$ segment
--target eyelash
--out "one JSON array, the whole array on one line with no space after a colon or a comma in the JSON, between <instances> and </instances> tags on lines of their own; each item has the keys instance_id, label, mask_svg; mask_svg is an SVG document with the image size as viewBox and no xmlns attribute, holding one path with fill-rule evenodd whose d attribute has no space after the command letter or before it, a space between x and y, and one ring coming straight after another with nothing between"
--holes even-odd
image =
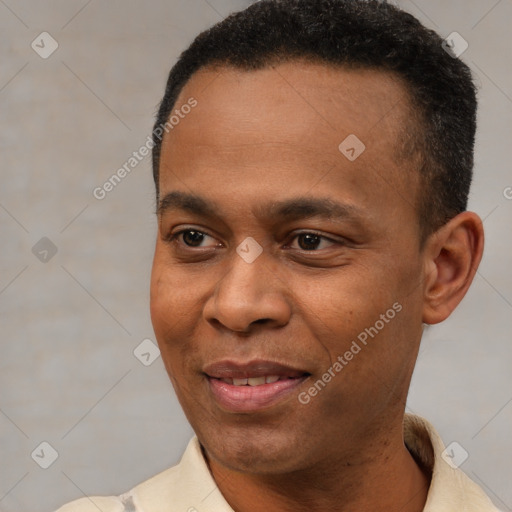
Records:
<instances>
[{"instance_id":1,"label":"eyelash","mask_svg":"<svg viewBox=\"0 0 512 512\"><path fill-rule=\"evenodd\" d=\"M180 243L177 239L179 236L187 232L195 232L212 238L216 238L206 232L193 228L186 228L174 233L169 234L165 239L166 242L173 243ZM305 232L296 233L291 240L293 241L298 237L304 235L313 235L319 238L319 239L327 241L333 244L342 245L342 242L334 240L319 233L314 231L303 231ZM188 250L201 249L205 249L205 248L189 246L185 244L181 244ZM319 252L321 250L310 250L298 249L300 252L305 253Z\"/></svg>"}]
</instances>

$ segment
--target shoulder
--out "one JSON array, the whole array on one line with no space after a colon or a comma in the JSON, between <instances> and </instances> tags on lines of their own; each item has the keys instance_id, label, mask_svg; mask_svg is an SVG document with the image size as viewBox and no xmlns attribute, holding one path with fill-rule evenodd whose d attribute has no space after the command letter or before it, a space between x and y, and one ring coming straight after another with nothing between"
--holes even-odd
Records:
<instances>
[{"instance_id":1,"label":"shoulder","mask_svg":"<svg viewBox=\"0 0 512 512\"><path fill-rule=\"evenodd\" d=\"M59 508L54 512L137 512L146 509L149 502L153 506L162 500L164 493L168 498L167 493L174 495L179 492L180 486L180 463L178 465L171 467L141 483L136 486L130 491L117 496L89 496L78 499L68 503Z\"/></svg>"},{"instance_id":2,"label":"shoulder","mask_svg":"<svg viewBox=\"0 0 512 512\"><path fill-rule=\"evenodd\" d=\"M130 491L118 496L92 496L81 498L66 504L54 512L137 512L145 509L150 502L152 506L160 502L164 499L178 495L182 482L180 482L180 470L179 465L170 468L137 485Z\"/></svg>"},{"instance_id":3,"label":"shoulder","mask_svg":"<svg viewBox=\"0 0 512 512\"><path fill-rule=\"evenodd\" d=\"M117 497L87 497L68 503L55 512L140 512L144 511L161 512L185 512L192 508L193 503L201 503L207 496L211 511L233 512L224 499L210 473L197 437L195 435L189 443L179 464L165 470L136 486L129 491Z\"/></svg>"},{"instance_id":4,"label":"shoulder","mask_svg":"<svg viewBox=\"0 0 512 512\"><path fill-rule=\"evenodd\" d=\"M417 415L406 414L404 418L404 440L408 449L419 465L431 474L431 483L424 512L452 510L463 510L467 512L500 512L494 505L486 493L459 468L463 461L458 464L453 461L455 448L446 448L440 436L433 426L425 419ZM464 450L459 444L460 450Z\"/></svg>"},{"instance_id":5,"label":"shoulder","mask_svg":"<svg viewBox=\"0 0 512 512\"><path fill-rule=\"evenodd\" d=\"M56 512L98 512L99 509L103 512L123 512L125 508L122 502L119 498L111 496L113 497L88 497L79 499L66 504L59 508Z\"/></svg>"}]
</instances>

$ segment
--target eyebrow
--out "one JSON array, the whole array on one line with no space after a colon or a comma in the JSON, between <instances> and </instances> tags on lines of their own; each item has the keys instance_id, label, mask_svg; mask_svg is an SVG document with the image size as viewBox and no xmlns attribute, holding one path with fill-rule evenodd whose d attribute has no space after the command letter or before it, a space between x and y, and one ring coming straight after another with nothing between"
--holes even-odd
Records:
<instances>
[{"instance_id":1,"label":"eyebrow","mask_svg":"<svg viewBox=\"0 0 512 512\"><path fill-rule=\"evenodd\" d=\"M314 217L322 217L334 220L362 220L362 213L361 209L352 204L341 203L328 198L315 198L299 196L280 201L272 201L255 208L255 213L262 217L291 221ZM179 191L173 191L166 194L160 201L156 213L160 216L172 210L181 210L204 217L210 217L223 218L216 204L200 196Z\"/></svg>"}]
</instances>

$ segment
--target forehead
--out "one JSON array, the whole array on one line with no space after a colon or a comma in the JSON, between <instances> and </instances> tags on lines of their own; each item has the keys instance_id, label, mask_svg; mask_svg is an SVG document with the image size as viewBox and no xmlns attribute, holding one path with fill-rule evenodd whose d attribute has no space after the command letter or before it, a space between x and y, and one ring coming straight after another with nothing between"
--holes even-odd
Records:
<instances>
[{"instance_id":1,"label":"forehead","mask_svg":"<svg viewBox=\"0 0 512 512\"><path fill-rule=\"evenodd\" d=\"M336 68L322 64L299 61L293 61L258 70L245 71L228 67L207 68L195 73L182 90L174 109L178 110L193 97L198 104L164 137L160 167L160 191L201 186L209 195L215 190L228 192L228 183L237 182L239 191L273 194L277 186L281 195L285 192L300 194L320 180L324 190L345 189L349 194L359 187L360 197L379 192L374 182L384 180L397 192L400 187L408 195L415 182L410 171L405 173L397 158L397 148L406 125L409 102L407 90L394 74L377 70ZM353 146L357 154L365 149L355 160L348 159L345 151ZM270 189L269 178L273 180L274 189Z\"/></svg>"},{"instance_id":2,"label":"forehead","mask_svg":"<svg viewBox=\"0 0 512 512\"><path fill-rule=\"evenodd\" d=\"M192 96L198 99L199 105L195 112L201 111L205 115L215 116L216 124L237 122L239 130L263 127L268 139L274 134L281 140L285 134L296 135L296 129L308 128L293 120L310 122L309 130L320 129L338 133L357 133L363 137L375 129L384 134L396 135L406 123L411 104L407 87L397 74L388 71L362 68L354 69L301 60L294 60L248 71L219 65L202 69L195 73L185 85L176 103L177 109ZM257 125L263 118L265 127Z\"/></svg>"}]
</instances>

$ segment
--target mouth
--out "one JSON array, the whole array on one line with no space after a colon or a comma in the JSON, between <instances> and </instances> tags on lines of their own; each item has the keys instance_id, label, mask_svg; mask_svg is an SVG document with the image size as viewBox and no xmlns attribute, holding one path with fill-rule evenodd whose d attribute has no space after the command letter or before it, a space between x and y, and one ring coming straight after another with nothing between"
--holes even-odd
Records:
<instances>
[{"instance_id":1,"label":"mouth","mask_svg":"<svg viewBox=\"0 0 512 512\"><path fill-rule=\"evenodd\" d=\"M253 412L268 408L281 402L294 392L311 374L302 370L278 363L261 360L254 360L247 363L236 363L232 361L223 361L209 365L203 370L209 384L209 388L214 399L221 408L228 412Z\"/></svg>"}]
</instances>

